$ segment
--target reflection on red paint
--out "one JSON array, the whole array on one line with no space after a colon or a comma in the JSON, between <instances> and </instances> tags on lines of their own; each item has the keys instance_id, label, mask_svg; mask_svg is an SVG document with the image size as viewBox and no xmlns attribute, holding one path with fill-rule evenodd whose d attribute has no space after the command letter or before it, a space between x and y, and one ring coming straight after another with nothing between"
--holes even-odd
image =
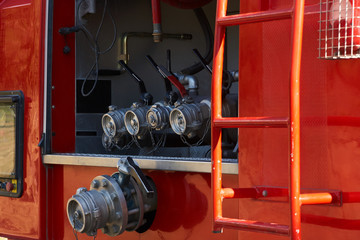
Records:
<instances>
[{"instance_id":1,"label":"reflection on red paint","mask_svg":"<svg viewBox=\"0 0 360 240\"><path fill-rule=\"evenodd\" d=\"M193 184L187 182L185 178L186 174L184 173L178 173L166 174L159 172L151 173L151 176L157 185L158 199L158 207L153 225L150 229L155 230L160 230L166 232L171 232L175 231L181 227L188 229L192 228L204 220L206 214L208 209L208 201L206 196ZM168 184L160 184L160 182L165 182Z\"/></svg>"},{"instance_id":2,"label":"reflection on red paint","mask_svg":"<svg viewBox=\"0 0 360 240\"><path fill-rule=\"evenodd\" d=\"M11 8L20 7L25 5L29 5L31 4L31 0L11 0L13 1L7 0L3 0L1 1L0 2L0 10L2 9Z\"/></svg>"},{"instance_id":3,"label":"reflection on red paint","mask_svg":"<svg viewBox=\"0 0 360 240\"><path fill-rule=\"evenodd\" d=\"M302 223L306 223L335 228L350 230L360 230L360 219L343 219L331 217L313 215L309 214L302 214L302 218L301 219Z\"/></svg>"}]
</instances>

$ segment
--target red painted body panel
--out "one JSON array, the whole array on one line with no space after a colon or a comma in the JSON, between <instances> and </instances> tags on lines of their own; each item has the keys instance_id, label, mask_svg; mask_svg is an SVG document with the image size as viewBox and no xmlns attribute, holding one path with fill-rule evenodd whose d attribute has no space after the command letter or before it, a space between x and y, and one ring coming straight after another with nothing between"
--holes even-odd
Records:
<instances>
[{"instance_id":1,"label":"red painted body panel","mask_svg":"<svg viewBox=\"0 0 360 240\"><path fill-rule=\"evenodd\" d=\"M51 125L52 133L51 146L52 152L59 153L73 153L75 150L75 60L75 34L70 34L66 36L66 42L63 36L58 33L59 29L63 27L73 27L75 20L74 12L68 9L74 9L75 4L74 0L66 1L54 1L53 12L52 57L52 90L51 94L52 98L51 102L52 108L52 127ZM47 177L48 187L47 191L48 203L48 239L69 239L64 236L64 222L68 221L66 215L66 211L60 206L64 206L64 191L58 189L63 189L64 183L64 171L62 166L55 166L47 169ZM64 54L63 50L66 43L71 50L69 54Z\"/></svg>"},{"instance_id":2,"label":"red painted body panel","mask_svg":"<svg viewBox=\"0 0 360 240\"><path fill-rule=\"evenodd\" d=\"M359 200L360 185L359 164L360 124L358 110L360 105L359 60L344 60L328 61L317 59L318 14L305 15L304 30L303 60L301 67L301 128L301 188L314 191L318 189L344 191L344 206L302 206L302 239L360 239L360 207ZM75 239L65 211L67 201L79 187L87 187L96 175L111 174L117 169L92 167L68 166L52 166L47 169L47 178L41 162L40 150L37 146L42 133L42 86L44 1L36 0L0 1L0 90L23 90L25 97L25 120L24 175L25 185L23 197L19 199L0 198L0 235L21 239L46 239L46 230L50 239ZM289 115L289 82L291 51L291 20L283 20L275 22L260 23L242 26L240 30L240 84L240 116L272 116L281 117ZM99 232L98 239L285 239L285 237L225 229L223 234L212 234L212 203L210 174L151 171L147 171L157 185L159 196L159 207L155 221L150 230L142 234L127 233L115 238L108 237ZM250 188L256 186L276 186L283 187L288 185L288 156L289 142L287 129L276 128L272 129L240 129L239 176L223 175L223 187ZM52 77L54 88L51 102L55 107L52 111L54 136L52 142L53 152L74 152L75 134L75 83L75 50L68 55L63 54L64 38L57 33L59 27L74 25L74 1L55 1L53 42ZM225 199L223 205L223 216L231 218L243 218L257 221L285 223L290 223L289 204L284 201L272 201L245 199ZM241 11L277 10L290 7L289 1L282 0L262 1L241 1ZM67 41L70 47L74 50L74 35L69 35ZM317 4L316 0L307 0L306 5ZM79 239L89 239L87 235L79 234Z\"/></svg>"},{"instance_id":3,"label":"red painted body panel","mask_svg":"<svg viewBox=\"0 0 360 240\"><path fill-rule=\"evenodd\" d=\"M42 131L43 77L43 51L42 47L43 41L43 9L42 1L36 0L8 1L0 1L0 90L22 90L25 97L24 145L24 189L22 197L18 199L13 199L5 197L0 197L0 235L11 236L18 238L44 239L45 231L45 200L45 172L41 160L41 152L39 147L37 146L40 140Z\"/></svg>"},{"instance_id":4,"label":"red painted body panel","mask_svg":"<svg viewBox=\"0 0 360 240\"><path fill-rule=\"evenodd\" d=\"M54 153L73 152L75 151L75 81L75 34L70 34L66 36L66 41L62 35L58 32L61 27L70 27L74 26L75 20L74 11L68 10L74 8L75 4L73 0L69 1L54 1L53 22L53 27L52 76L52 129L52 150ZM63 49L66 43L67 43L71 50L69 54L64 54Z\"/></svg>"},{"instance_id":5,"label":"red painted body panel","mask_svg":"<svg viewBox=\"0 0 360 240\"><path fill-rule=\"evenodd\" d=\"M118 239L171 239L175 240L192 239L237 239L237 231L231 230L226 230L220 235L212 233L212 224L211 191L210 174L152 171L145 171L146 174L152 177L157 187L158 195L158 208L154 222L150 230L142 234L131 232L127 232L115 238ZM66 208L67 200L75 193L77 188L81 186L89 188L91 182L94 177L98 175L115 173L115 169L109 168L85 167L64 166L64 181L58 191L63 192L61 208L63 214L59 216L59 223L62 220L61 226L55 226L55 232L60 233L53 239L75 239L74 235L66 215ZM227 200L230 204L223 209L226 215L237 218L238 210L236 200ZM232 175L224 176L224 183L231 186L236 186L236 176ZM98 231L98 239L114 239L105 235ZM80 240L90 238L85 234L78 234ZM65 231L63 236L61 231Z\"/></svg>"}]
</instances>

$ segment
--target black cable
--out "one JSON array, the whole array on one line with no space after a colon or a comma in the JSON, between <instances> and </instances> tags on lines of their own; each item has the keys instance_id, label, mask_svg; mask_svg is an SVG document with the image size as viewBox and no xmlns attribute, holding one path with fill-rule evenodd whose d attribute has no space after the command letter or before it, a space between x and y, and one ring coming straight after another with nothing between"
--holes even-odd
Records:
<instances>
[{"instance_id":1,"label":"black cable","mask_svg":"<svg viewBox=\"0 0 360 240\"><path fill-rule=\"evenodd\" d=\"M213 34L210 24L202 8L197 8L193 10L200 24L205 37L206 47L206 56L203 58L205 59L207 64L208 64L212 61L213 53L213 45L214 41ZM203 69L203 65L199 62L198 62L193 65L182 70L180 72L185 75L192 75L197 73Z\"/></svg>"},{"instance_id":2,"label":"black cable","mask_svg":"<svg viewBox=\"0 0 360 240\"><path fill-rule=\"evenodd\" d=\"M104 54L111 50L115 44L117 35L117 29L115 21L108 7L108 1L106 0L104 2L104 6L102 15L101 20L96 33L95 37L94 37L81 21L79 12L80 8L80 7L85 0L82 0L79 4L77 9L77 13L80 27L85 36L89 43L91 48L94 52L95 54L95 61L94 63L87 74L82 84L81 91L82 96L86 97L90 95L94 90L97 84L99 75L99 58L101 54ZM99 34L104 22L106 11L109 14L111 21L113 25L114 35L113 40L109 47L105 50L101 52L98 43ZM95 67L95 77L94 81L95 81L91 89L90 89L86 94L84 90L86 83L93 71Z\"/></svg>"}]
</instances>

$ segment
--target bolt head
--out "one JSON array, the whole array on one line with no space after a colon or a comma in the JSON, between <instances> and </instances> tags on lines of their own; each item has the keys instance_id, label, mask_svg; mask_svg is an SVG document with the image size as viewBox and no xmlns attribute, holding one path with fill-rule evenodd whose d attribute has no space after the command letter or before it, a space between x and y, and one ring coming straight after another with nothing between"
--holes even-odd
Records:
<instances>
[{"instance_id":1,"label":"bolt head","mask_svg":"<svg viewBox=\"0 0 360 240\"><path fill-rule=\"evenodd\" d=\"M111 106L108 106L108 110L110 111L114 111L117 110L117 106L113 105L109 105Z\"/></svg>"},{"instance_id":2,"label":"bolt head","mask_svg":"<svg viewBox=\"0 0 360 240\"><path fill-rule=\"evenodd\" d=\"M76 194L80 194L87 191L87 189L83 187L82 188L78 188L76 191Z\"/></svg>"},{"instance_id":3,"label":"bolt head","mask_svg":"<svg viewBox=\"0 0 360 240\"><path fill-rule=\"evenodd\" d=\"M265 197L269 196L268 195L268 191L267 190L263 190L262 192L262 196Z\"/></svg>"},{"instance_id":4,"label":"bolt head","mask_svg":"<svg viewBox=\"0 0 360 240\"><path fill-rule=\"evenodd\" d=\"M105 226L102 230L104 234L110 233L109 232L109 230L107 226Z\"/></svg>"},{"instance_id":5,"label":"bolt head","mask_svg":"<svg viewBox=\"0 0 360 240\"><path fill-rule=\"evenodd\" d=\"M101 215L100 209L96 208L94 209L92 210L94 211L92 211L95 218L99 218Z\"/></svg>"},{"instance_id":6,"label":"bolt head","mask_svg":"<svg viewBox=\"0 0 360 240\"><path fill-rule=\"evenodd\" d=\"M102 187L107 187L108 185L108 183L106 179L104 179L101 181Z\"/></svg>"},{"instance_id":7,"label":"bolt head","mask_svg":"<svg viewBox=\"0 0 360 240\"><path fill-rule=\"evenodd\" d=\"M116 193L111 193L111 198L113 201L117 199L118 197Z\"/></svg>"},{"instance_id":8,"label":"bolt head","mask_svg":"<svg viewBox=\"0 0 360 240\"><path fill-rule=\"evenodd\" d=\"M119 226L115 224L115 225L112 226L113 230L114 233L119 232L120 228Z\"/></svg>"},{"instance_id":9,"label":"bolt head","mask_svg":"<svg viewBox=\"0 0 360 240\"><path fill-rule=\"evenodd\" d=\"M122 216L121 212L116 212L116 219L119 220L123 217Z\"/></svg>"},{"instance_id":10,"label":"bolt head","mask_svg":"<svg viewBox=\"0 0 360 240\"><path fill-rule=\"evenodd\" d=\"M92 182L92 186L93 188L97 188L101 185L100 184L98 180L93 180Z\"/></svg>"}]
</instances>

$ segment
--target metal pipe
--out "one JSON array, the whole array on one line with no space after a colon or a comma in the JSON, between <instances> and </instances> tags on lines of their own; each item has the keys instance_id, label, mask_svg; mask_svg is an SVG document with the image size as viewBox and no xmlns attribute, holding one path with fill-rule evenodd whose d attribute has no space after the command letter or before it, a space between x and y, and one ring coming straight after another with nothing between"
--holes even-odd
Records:
<instances>
[{"instance_id":1,"label":"metal pipe","mask_svg":"<svg viewBox=\"0 0 360 240\"><path fill-rule=\"evenodd\" d=\"M291 240L301 240L301 211L300 188L300 114L300 81L301 59L303 32L304 10L305 0L295 0L293 25L292 48L291 74L290 85L290 162L290 191L289 197L290 201L291 223Z\"/></svg>"},{"instance_id":2,"label":"metal pipe","mask_svg":"<svg viewBox=\"0 0 360 240\"><path fill-rule=\"evenodd\" d=\"M152 33L144 32L127 32L123 33L120 39L119 56L119 60L122 60L127 64L129 60L128 47L128 40L130 37L147 38L152 38L153 34ZM182 40L191 40L193 35L189 34L175 34L163 33L161 38L170 38Z\"/></svg>"},{"instance_id":3,"label":"metal pipe","mask_svg":"<svg viewBox=\"0 0 360 240\"><path fill-rule=\"evenodd\" d=\"M152 0L152 6L153 24L153 32L152 34L154 42L161 42L162 40L162 36L161 17L161 13L160 0Z\"/></svg>"},{"instance_id":4,"label":"metal pipe","mask_svg":"<svg viewBox=\"0 0 360 240\"><path fill-rule=\"evenodd\" d=\"M194 76L193 75L189 75L175 74L178 78L181 84L189 86L188 87L189 95L198 95L198 91L199 85L198 79Z\"/></svg>"},{"instance_id":5,"label":"metal pipe","mask_svg":"<svg viewBox=\"0 0 360 240\"><path fill-rule=\"evenodd\" d=\"M221 195L222 183L222 132L221 128L214 127L214 121L222 117L222 77L224 56L225 38L225 29L216 20L215 31L214 48L213 59L214 63L212 79L211 110L212 108L211 116L212 128L211 126L212 167L213 209L214 224L213 229L214 232L222 232L222 225L217 223L222 223L221 219L222 217L222 199ZM217 1L217 8L216 19L226 16L227 6L227 1Z\"/></svg>"}]
</instances>

